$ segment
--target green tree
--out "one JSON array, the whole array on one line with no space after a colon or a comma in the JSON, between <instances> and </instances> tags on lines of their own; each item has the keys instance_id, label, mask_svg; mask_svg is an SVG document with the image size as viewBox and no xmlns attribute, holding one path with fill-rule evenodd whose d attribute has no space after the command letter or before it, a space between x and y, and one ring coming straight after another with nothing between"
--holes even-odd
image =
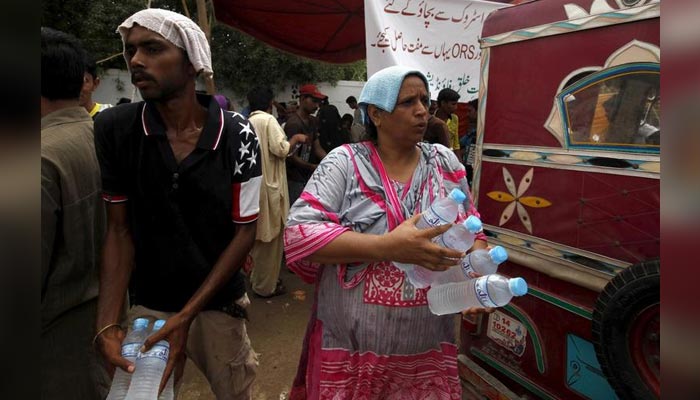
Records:
<instances>
[{"instance_id":1,"label":"green tree","mask_svg":"<svg viewBox=\"0 0 700 400\"><path fill-rule=\"evenodd\" d=\"M41 26L51 27L74 35L80 39L92 57L99 61L122 52L122 46L119 34L115 32L118 24L132 14L144 8L148 2L142 0L42 0ZM125 68L124 59L119 56L99 64L101 68ZM173 7L163 3L177 3L174 1L167 2L153 2L153 6L172 9Z\"/></svg>"},{"instance_id":2,"label":"green tree","mask_svg":"<svg viewBox=\"0 0 700 400\"><path fill-rule=\"evenodd\" d=\"M329 82L334 83L339 80L366 80L366 64L364 60L348 64L334 64L311 60L288 53L271 47L248 35L222 24L216 24L212 30L212 38L211 42L216 83L218 87L226 87L238 94L245 94L250 87L264 83L277 88L289 83L298 84L313 82Z\"/></svg>"},{"instance_id":3,"label":"green tree","mask_svg":"<svg viewBox=\"0 0 700 400\"><path fill-rule=\"evenodd\" d=\"M366 64L364 60L349 64L331 64L304 58L273 48L254 38L221 23L214 22L212 29L211 46L215 81L218 89L227 88L237 95L243 96L252 86L263 83L278 89L287 84L299 84L309 82L329 82L334 83L339 80L366 80ZM122 46L119 35L115 32L118 24L136 11L146 8L150 1L144 0L42 0L41 26L47 26L72 34L81 39L89 53L97 60L106 60L99 63L99 68L125 68L124 60L121 56ZM182 0L151 0L149 6L168 9L185 14ZM195 0L186 0L187 10L195 22L197 21Z\"/></svg>"}]
</instances>

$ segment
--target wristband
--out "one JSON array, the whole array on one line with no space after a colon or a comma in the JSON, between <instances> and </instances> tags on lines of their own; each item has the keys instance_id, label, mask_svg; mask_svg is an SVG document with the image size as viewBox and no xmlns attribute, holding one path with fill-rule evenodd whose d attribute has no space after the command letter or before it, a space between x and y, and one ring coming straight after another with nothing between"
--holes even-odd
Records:
<instances>
[{"instance_id":1,"label":"wristband","mask_svg":"<svg viewBox=\"0 0 700 400\"><path fill-rule=\"evenodd\" d=\"M114 323L112 323L105 326L99 330L98 331L94 337L92 343L95 344L100 335L104 333L107 330L112 327L120 327L120 324Z\"/></svg>"}]
</instances>

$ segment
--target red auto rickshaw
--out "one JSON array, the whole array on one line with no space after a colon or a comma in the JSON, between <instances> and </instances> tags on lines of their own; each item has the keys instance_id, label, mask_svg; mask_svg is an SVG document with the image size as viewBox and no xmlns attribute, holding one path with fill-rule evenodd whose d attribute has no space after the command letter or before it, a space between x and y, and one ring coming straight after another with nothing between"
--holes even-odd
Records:
<instances>
[{"instance_id":1,"label":"red auto rickshaw","mask_svg":"<svg viewBox=\"0 0 700 400\"><path fill-rule=\"evenodd\" d=\"M485 22L481 38L482 58L479 117L473 190L490 244L506 246L510 259L499 267L500 274L525 277L531 290L490 315L462 319L460 372L467 391L476 398L503 399L533 398L552 399L657 399L660 395L659 329L660 235L660 4L659 0L538 0L494 11Z\"/></svg>"}]
</instances>

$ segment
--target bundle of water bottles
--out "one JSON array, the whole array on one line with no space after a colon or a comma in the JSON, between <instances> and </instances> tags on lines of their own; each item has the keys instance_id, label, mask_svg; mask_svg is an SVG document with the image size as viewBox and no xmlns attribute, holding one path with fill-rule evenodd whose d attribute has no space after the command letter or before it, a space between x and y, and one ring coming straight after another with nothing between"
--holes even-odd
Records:
<instances>
[{"instance_id":1,"label":"bundle of water bottles","mask_svg":"<svg viewBox=\"0 0 700 400\"><path fill-rule=\"evenodd\" d=\"M506 250L499 245L489 249L477 249L467 254L458 264L444 271L433 271L422 267L409 264L395 263L406 275L409 281L418 288L430 287L427 294L428 304L432 313L439 315L456 313L472 307L500 307L509 303L513 296L521 296L527 293L527 285L523 277L507 278L495 273L499 264L505 261L508 256ZM419 230L454 223L458 216L461 204L465 201L466 195L458 189L453 189L447 197L438 199L423 213L416 226ZM482 231L482 224L477 216L469 216L464 222L454 225L441 235L432 240L441 246L464 252L472 247L477 234Z\"/></svg>"},{"instance_id":2,"label":"bundle of water bottles","mask_svg":"<svg viewBox=\"0 0 700 400\"><path fill-rule=\"evenodd\" d=\"M162 393L158 395L159 388L169 355L169 343L164 340L159 341L144 353L140 351L144 342L149 334L148 330L149 320L145 318L138 318L133 321L133 328L126 336L122 344L122 356L135 365L134 373L129 373L117 367L107 400L174 400L173 374L172 373ZM165 324L165 320L158 320L154 322L151 334L159 330Z\"/></svg>"}]
</instances>

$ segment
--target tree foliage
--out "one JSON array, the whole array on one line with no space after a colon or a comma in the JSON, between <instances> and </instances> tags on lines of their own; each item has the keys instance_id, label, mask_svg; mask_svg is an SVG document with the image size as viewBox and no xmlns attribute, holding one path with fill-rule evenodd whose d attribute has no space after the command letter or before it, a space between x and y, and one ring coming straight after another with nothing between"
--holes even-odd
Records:
<instances>
[{"instance_id":1,"label":"tree foliage","mask_svg":"<svg viewBox=\"0 0 700 400\"><path fill-rule=\"evenodd\" d=\"M42 16L41 20L42 26L51 27L74 35L82 41L87 50L97 61L122 52L122 45L119 35L116 31L117 26L130 15L144 8L147 2L143 0L42 0ZM101 68L125 68L124 60L121 56L100 64ZM160 4L159 7L173 9Z\"/></svg>"},{"instance_id":2,"label":"tree foliage","mask_svg":"<svg viewBox=\"0 0 700 400\"><path fill-rule=\"evenodd\" d=\"M287 53L264 44L254 38L222 24L218 24L213 27L211 44L214 61L215 79L218 87L222 85L238 93L245 93L250 86L265 84L278 87L291 83L299 84L311 82L334 82L338 80L366 80L366 65L364 61L348 64L332 64L308 59Z\"/></svg>"},{"instance_id":3,"label":"tree foliage","mask_svg":"<svg viewBox=\"0 0 700 400\"><path fill-rule=\"evenodd\" d=\"M309 82L335 82L339 80L366 80L366 65L364 60L349 64L331 64L304 58L275 49L252 37L215 21L212 28L211 46L215 81L218 89L226 88L238 95L244 95L252 86L266 84L278 89L289 84L299 84ZM125 68L124 60L121 56L122 46L120 38L116 30L117 25L136 11L146 8L149 2L145 0L42 0L42 26L52 27L74 35L81 40L90 54L97 60L103 60L115 55L119 55L99 64L99 68ZM151 0L151 7L164 8L185 14L182 0ZM195 0L185 1L193 19L197 22Z\"/></svg>"}]
</instances>

